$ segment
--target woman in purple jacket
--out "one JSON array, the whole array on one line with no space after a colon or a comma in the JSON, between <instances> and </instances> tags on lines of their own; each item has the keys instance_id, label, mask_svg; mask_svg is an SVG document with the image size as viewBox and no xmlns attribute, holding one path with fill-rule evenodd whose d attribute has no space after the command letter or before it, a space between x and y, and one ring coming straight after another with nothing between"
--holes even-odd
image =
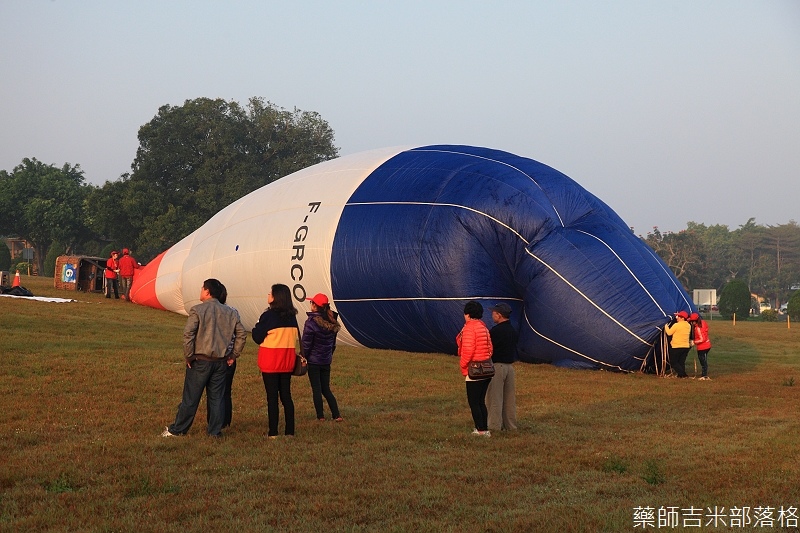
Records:
<instances>
[{"instance_id":1,"label":"woman in purple jacket","mask_svg":"<svg viewBox=\"0 0 800 533\"><path fill-rule=\"evenodd\" d=\"M312 390L315 410L318 421L325 421L322 398L324 396L331 411L331 415L334 420L339 422L344 421L341 417L336 399L330 388L330 375L333 352L336 346L336 337L340 327L337 321L337 315L330 307L329 301L326 295L320 293L309 299L312 311L307 313L308 317L305 323L301 342L308 362L308 375Z\"/></svg>"}]
</instances>

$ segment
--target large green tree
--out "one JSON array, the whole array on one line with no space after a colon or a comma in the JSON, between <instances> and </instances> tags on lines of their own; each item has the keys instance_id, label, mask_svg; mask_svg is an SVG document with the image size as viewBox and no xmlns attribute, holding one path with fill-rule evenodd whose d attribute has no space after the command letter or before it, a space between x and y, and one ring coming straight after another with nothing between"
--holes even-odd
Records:
<instances>
[{"instance_id":1,"label":"large green tree","mask_svg":"<svg viewBox=\"0 0 800 533\"><path fill-rule=\"evenodd\" d=\"M72 166L67 163L60 168L42 163L36 159L26 159L10 173L0 170L0 234L17 236L30 242L34 249L39 273L43 271L43 262L53 242L65 243L66 251L88 236L88 230L83 220L83 202L90 188L84 184L83 172L78 165Z\"/></svg>"},{"instance_id":2,"label":"large green tree","mask_svg":"<svg viewBox=\"0 0 800 533\"><path fill-rule=\"evenodd\" d=\"M800 227L794 220L789 223L775 226L768 226L765 233L765 244L764 255L768 260L769 269L765 274L764 286L772 301L773 308L782 302L787 302L791 294L790 287L800 279Z\"/></svg>"},{"instance_id":3,"label":"large green tree","mask_svg":"<svg viewBox=\"0 0 800 533\"><path fill-rule=\"evenodd\" d=\"M750 289L744 281L739 279L733 279L722 289L719 300L719 310L722 316L729 319L735 316L738 320L747 320L749 316L751 304L751 296Z\"/></svg>"},{"instance_id":4,"label":"large green tree","mask_svg":"<svg viewBox=\"0 0 800 533\"><path fill-rule=\"evenodd\" d=\"M696 244L702 248L702 260L695 265L692 278L688 282L688 286L692 288L713 288L720 291L727 281L737 276L740 267L737 263L735 251L733 243L734 239L733 235L725 225L714 225L708 226L690 221L687 225L687 231L693 233L697 238Z\"/></svg>"},{"instance_id":5,"label":"large green tree","mask_svg":"<svg viewBox=\"0 0 800 533\"><path fill-rule=\"evenodd\" d=\"M199 227L225 206L258 188L290 173L337 156L332 129L317 113L282 109L260 98L251 98L246 107L220 99L197 98L178 106L163 105L152 120L139 129L140 146L132 166L132 173L118 182L108 183L88 200L97 213L91 226L114 241L133 245L140 259L150 259Z\"/></svg>"},{"instance_id":6,"label":"large green tree","mask_svg":"<svg viewBox=\"0 0 800 533\"><path fill-rule=\"evenodd\" d=\"M135 243L138 233L134 228L139 226L134 209L126 209L122 202L128 197L127 193L129 174L123 174L119 181L107 182L101 187L92 188L89 192L85 201L85 219L88 225L98 234L100 239L106 243L113 242L130 248ZM98 249L91 253L100 253Z\"/></svg>"}]
</instances>

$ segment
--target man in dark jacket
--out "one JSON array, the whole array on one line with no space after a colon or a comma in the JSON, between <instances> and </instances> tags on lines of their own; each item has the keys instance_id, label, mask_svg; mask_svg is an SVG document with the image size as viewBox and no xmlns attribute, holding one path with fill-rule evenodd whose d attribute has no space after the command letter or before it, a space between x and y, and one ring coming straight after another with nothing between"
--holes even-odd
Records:
<instances>
[{"instance_id":1,"label":"man in dark jacket","mask_svg":"<svg viewBox=\"0 0 800 533\"><path fill-rule=\"evenodd\" d=\"M488 427L490 431L509 430L516 430L515 373L513 364L516 359L518 334L510 322L511 307L504 302L491 307L492 317L496 325L490 330L490 336L493 348L492 360L495 367L495 374L490 383L486 397L486 404L488 412Z\"/></svg>"},{"instance_id":2,"label":"man in dark jacket","mask_svg":"<svg viewBox=\"0 0 800 533\"><path fill-rule=\"evenodd\" d=\"M184 352L186 368L182 400L179 406L174 423L164 429L161 435L165 437L184 435L188 432L192 424L204 390L207 390L207 403L210 414L207 432L210 436L220 437L224 421L223 404L227 366L231 365L241 353L246 341L246 333L236 310L219 302L225 288L217 279L208 279L203 284L200 294L201 303L191 308L184 331ZM227 356L230 339L234 339L233 352Z\"/></svg>"}]
</instances>

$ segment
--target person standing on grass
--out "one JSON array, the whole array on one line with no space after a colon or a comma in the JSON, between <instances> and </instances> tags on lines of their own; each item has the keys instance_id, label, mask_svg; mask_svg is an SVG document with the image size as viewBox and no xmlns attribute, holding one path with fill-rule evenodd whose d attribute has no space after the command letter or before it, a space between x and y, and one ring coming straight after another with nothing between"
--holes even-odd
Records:
<instances>
[{"instance_id":1,"label":"person standing on grass","mask_svg":"<svg viewBox=\"0 0 800 533\"><path fill-rule=\"evenodd\" d=\"M329 301L326 295L320 293L309 299L311 303L311 312L307 313L308 317L304 325L302 337L302 344L308 363L308 376L312 390L312 397L318 421L325 421L323 401L323 395L327 402L333 420L339 422L343 421L339 411L337 401L330 388L331 365L334 351L336 347L336 339L340 326L337 321L337 315L330 307Z\"/></svg>"},{"instance_id":2,"label":"person standing on grass","mask_svg":"<svg viewBox=\"0 0 800 533\"><path fill-rule=\"evenodd\" d=\"M485 400L487 390L491 379L473 380L468 376L468 364L472 361L480 361L492 358L493 349L489 331L481 319L483 315L483 307L478 301L468 301L463 310L465 325L456 337L461 373L465 377L467 398L475 426L472 435L491 437L487 419L488 415Z\"/></svg>"},{"instance_id":3,"label":"person standing on grass","mask_svg":"<svg viewBox=\"0 0 800 533\"><path fill-rule=\"evenodd\" d=\"M493 431L506 430L516 430L515 375L513 364L516 359L518 334L509 320L512 309L507 303L500 303L490 308L495 326L489 331L493 349L492 358L495 368L495 375L489 382L486 398L488 429Z\"/></svg>"},{"instance_id":4,"label":"person standing on grass","mask_svg":"<svg viewBox=\"0 0 800 533\"><path fill-rule=\"evenodd\" d=\"M697 356L702 368L702 376L698 379L703 380L711 380L708 376L708 362L707 357L711 347L711 343L708 332L708 323L701 318L698 313L692 313L689 318L689 322L693 327L693 342L697 350Z\"/></svg>"},{"instance_id":5,"label":"person standing on grass","mask_svg":"<svg viewBox=\"0 0 800 533\"><path fill-rule=\"evenodd\" d=\"M239 357L246 341L246 333L237 312L232 308L219 302L224 293L224 286L217 279L206 279L200 290L200 303L191 308L184 331L184 353L186 368L182 400L178 408L175 421L162 432L162 437L168 437L187 434L192 424L204 389L206 390L209 415L207 434L213 437L222 437L221 431L224 422L223 401L227 368ZM228 349L231 339L235 339L232 353L228 355Z\"/></svg>"},{"instance_id":6,"label":"person standing on grass","mask_svg":"<svg viewBox=\"0 0 800 533\"><path fill-rule=\"evenodd\" d=\"M663 330L672 337L670 341L669 356L670 364L675 374L679 378L687 378L688 376L685 370L685 363L690 347L691 325L687 322L688 314L684 311L680 311L674 315L676 322L667 324Z\"/></svg>"},{"instance_id":7,"label":"person standing on grass","mask_svg":"<svg viewBox=\"0 0 800 533\"><path fill-rule=\"evenodd\" d=\"M122 256L119 260L119 272L121 284L121 291L123 294L126 301L130 302L130 292L135 270L141 267L139 263L131 256L128 248L123 248L122 252Z\"/></svg>"},{"instance_id":8,"label":"person standing on grass","mask_svg":"<svg viewBox=\"0 0 800 533\"><path fill-rule=\"evenodd\" d=\"M106 298L111 298L112 288L116 300L119 299L119 294L118 275L119 271L118 252L115 250L111 252L110 257L106 262L105 275L104 273L106 284Z\"/></svg>"},{"instance_id":9,"label":"person standing on grass","mask_svg":"<svg viewBox=\"0 0 800 533\"><path fill-rule=\"evenodd\" d=\"M298 310L293 306L290 288L283 284L274 284L268 296L268 307L260 317L252 332L252 338L259 345L258 356L258 366L261 371L266 393L268 417L268 438L277 439L279 415L278 400L283 405L285 421L285 436L295 436L295 412L291 392L291 379L296 357L295 347L299 337L299 328L296 317Z\"/></svg>"},{"instance_id":10,"label":"person standing on grass","mask_svg":"<svg viewBox=\"0 0 800 533\"><path fill-rule=\"evenodd\" d=\"M226 373L225 386L222 403L223 415L223 429L229 428L232 420L232 384L236 370L237 363L235 358L233 358L233 351L236 339L235 334L231 339L226 352L226 359L233 360L226 368ZM218 299L221 304L226 305L227 297L227 289L223 284L221 293ZM211 422L211 410L207 408L207 418L209 425ZM238 317L238 312L235 308L231 307Z\"/></svg>"}]
</instances>

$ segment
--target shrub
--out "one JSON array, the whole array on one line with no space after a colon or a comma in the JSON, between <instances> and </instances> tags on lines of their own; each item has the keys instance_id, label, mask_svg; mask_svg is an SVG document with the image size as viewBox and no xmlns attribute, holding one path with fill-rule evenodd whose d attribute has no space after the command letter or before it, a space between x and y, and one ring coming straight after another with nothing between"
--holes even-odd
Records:
<instances>
[{"instance_id":1,"label":"shrub","mask_svg":"<svg viewBox=\"0 0 800 533\"><path fill-rule=\"evenodd\" d=\"M751 294L748 286L743 280L735 279L726 284L723 288L720 295L719 304L719 310L721 315L725 318L731 319L735 313L737 319L742 320L746 320L749 316L751 301Z\"/></svg>"},{"instance_id":2,"label":"shrub","mask_svg":"<svg viewBox=\"0 0 800 533\"><path fill-rule=\"evenodd\" d=\"M4 241L0 241L0 271L6 271L10 270L11 264L11 254L9 249L7 245Z\"/></svg>"},{"instance_id":3,"label":"shrub","mask_svg":"<svg viewBox=\"0 0 800 533\"><path fill-rule=\"evenodd\" d=\"M627 472L628 468L628 464L622 459L613 455L605 460L602 466L602 470L607 473L613 473L623 474Z\"/></svg>"},{"instance_id":4,"label":"shrub","mask_svg":"<svg viewBox=\"0 0 800 533\"><path fill-rule=\"evenodd\" d=\"M54 277L55 266L56 260L58 256L63 254L64 248L58 242L53 242L48 251L44 259L42 276L50 277Z\"/></svg>"},{"instance_id":5,"label":"shrub","mask_svg":"<svg viewBox=\"0 0 800 533\"><path fill-rule=\"evenodd\" d=\"M792 320L796 321L800 321L800 291L796 291L790 298L787 304L787 312Z\"/></svg>"},{"instance_id":6,"label":"shrub","mask_svg":"<svg viewBox=\"0 0 800 533\"><path fill-rule=\"evenodd\" d=\"M29 262L19 259L12 261L10 270L12 277L18 269L21 274L27 274L30 267Z\"/></svg>"},{"instance_id":7,"label":"shrub","mask_svg":"<svg viewBox=\"0 0 800 533\"><path fill-rule=\"evenodd\" d=\"M779 320L780 316L777 310L771 309L766 309L761 312L761 320L769 322L775 322Z\"/></svg>"},{"instance_id":8,"label":"shrub","mask_svg":"<svg viewBox=\"0 0 800 533\"><path fill-rule=\"evenodd\" d=\"M642 478L648 483L652 485L658 485L663 483L667 480L663 471L655 460L648 460L644 466L644 471Z\"/></svg>"}]
</instances>

